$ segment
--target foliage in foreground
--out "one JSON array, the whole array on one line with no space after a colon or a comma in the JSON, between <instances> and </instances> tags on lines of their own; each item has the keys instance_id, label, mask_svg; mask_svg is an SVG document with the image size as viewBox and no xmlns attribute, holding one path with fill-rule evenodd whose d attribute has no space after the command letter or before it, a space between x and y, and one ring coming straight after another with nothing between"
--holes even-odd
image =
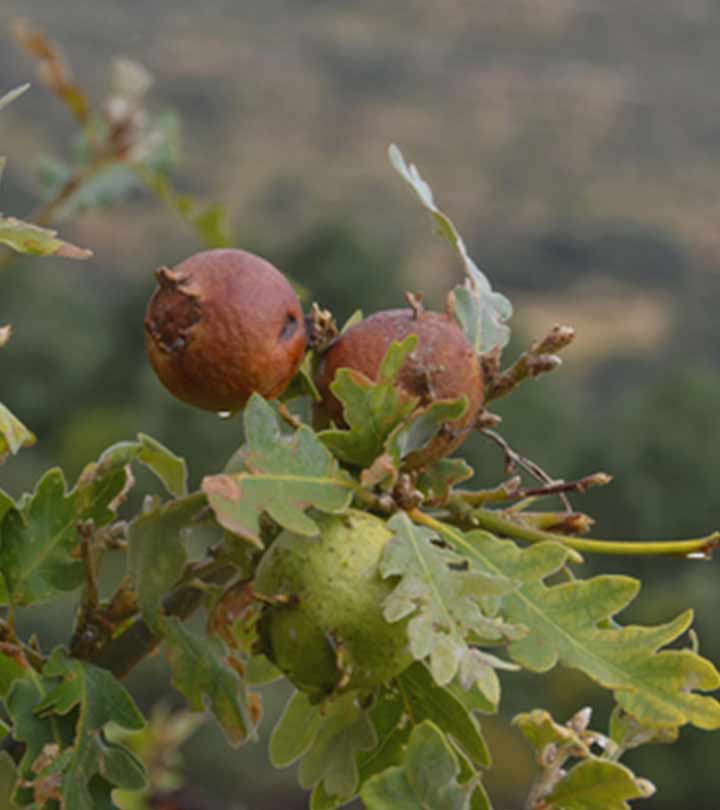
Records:
<instances>
[{"instance_id":1,"label":"foliage in foreground","mask_svg":"<svg viewBox=\"0 0 720 810\"><path fill-rule=\"evenodd\" d=\"M254 396L242 414L245 442L229 459L226 469L205 478L199 491L188 492L186 463L147 435L113 445L69 484L61 469L48 470L33 490L17 500L0 491L0 570L6 615L0 630L0 693L8 717L2 764L3 805L42 810L129 807L148 790L148 761L136 741L146 723L121 680L143 658L160 646L167 657L175 686L193 711L210 710L234 747L254 738L261 718L261 686L282 676L263 653L261 618L287 595L255 592L255 570L275 538L283 531L314 538L320 517L362 508L381 517L393 535L383 551L377 574L392 586L381 607L385 621L406 633L412 664L373 689L353 690L341 639L333 638L337 681L329 695L294 692L271 738L270 757L277 768L297 764L299 783L311 793L311 808L337 808L359 795L366 807L490 808L482 774L492 763L478 716L498 711L502 672L521 668L541 674L560 664L581 671L612 694L616 705L607 730L593 731L588 708L561 724L541 708L514 718L537 757L539 777L527 790L526 808L608 810L651 795L655 788L620 762L625 751L652 742L672 742L686 723L708 730L720 728L720 704L706 693L720 687L717 669L697 652L689 611L656 626L623 625L617 618L641 589L639 581L623 576L577 577L583 553L709 555L719 538L660 543L627 543L582 539L587 517L572 511L531 512L535 500L608 482L601 473L573 482L553 480L496 436L492 414L484 410L476 427L503 446L510 470L539 480L530 485L516 475L490 490L472 491L460 487L473 473L462 459L442 459L410 473L404 459L428 444L464 403L441 401L419 409L393 386L412 340L390 347L378 382L341 375L333 390L345 407L349 428L317 431L310 424L315 353L309 353L297 381L279 405ZM391 159L463 261L468 281L451 293L451 310L485 365L489 401L508 394L522 382L558 365L555 353L571 341L571 331L555 329L503 372L500 353L508 338L509 303L492 289L416 170L392 147ZM51 604L69 591L78 594L78 612L66 646L47 651L16 633L17 612L32 605ZM0 221L0 240L19 252L79 255L48 230L7 217ZM148 498L139 514L128 514L124 504L133 485L132 465L150 468L166 490L165 498ZM35 440L29 429L3 407L0 413L0 452L13 456ZM99 593L100 566L109 555L123 555L127 572L113 593ZM98 131L66 81L64 95L90 132ZM190 556L190 539L197 533L215 540L201 559ZM184 620L201 609L208 616L204 632L189 628Z\"/></svg>"}]
</instances>

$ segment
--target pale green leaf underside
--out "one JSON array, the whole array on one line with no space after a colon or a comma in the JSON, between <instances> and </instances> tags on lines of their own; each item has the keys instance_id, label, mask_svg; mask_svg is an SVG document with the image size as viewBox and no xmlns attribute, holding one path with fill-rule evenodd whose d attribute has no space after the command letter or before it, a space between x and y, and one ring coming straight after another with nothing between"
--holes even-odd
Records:
<instances>
[{"instance_id":1,"label":"pale green leaf underside","mask_svg":"<svg viewBox=\"0 0 720 810\"><path fill-rule=\"evenodd\" d=\"M482 602L486 597L502 595L516 587L513 580L503 576L489 575L483 570L467 564L467 560L449 548L443 548L434 543L435 533L423 527L414 526L405 512L399 512L386 525L396 533L384 550L380 568L383 577L400 577L399 582L384 604L384 615L388 621L398 621L411 615L408 632L411 653L418 660L428 658L433 676L439 685L449 684L473 652L466 640L470 632L494 641L518 635L519 631L484 613Z\"/></svg>"},{"instance_id":2,"label":"pale green leaf underside","mask_svg":"<svg viewBox=\"0 0 720 810\"><path fill-rule=\"evenodd\" d=\"M403 179L413 188L424 207L430 212L437 231L447 240L460 256L467 276L465 288L456 288L456 298L465 299L458 302L464 314L458 319L468 339L478 352L488 351L497 346L504 347L509 341L510 331L505 322L512 316L512 306L506 297L492 290L489 281L469 255L464 242L451 220L436 206L430 186L421 177L415 165L406 163L399 148L393 143L389 148L390 162Z\"/></svg>"}]
</instances>

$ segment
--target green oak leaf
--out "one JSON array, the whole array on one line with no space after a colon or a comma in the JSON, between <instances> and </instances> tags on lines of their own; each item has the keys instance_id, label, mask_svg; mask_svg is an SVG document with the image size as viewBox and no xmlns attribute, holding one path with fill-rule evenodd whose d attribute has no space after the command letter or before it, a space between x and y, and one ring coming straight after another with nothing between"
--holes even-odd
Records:
<instances>
[{"instance_id":1,"label":"green oak leaf","mask_svg":"<svg viewBox=\"0 0 720 810\"><path fill-rule=\"evenodd\" d=\"M185 698L192 711L210 710L222 728L229 743L236 747L255 736L255 726L258 718L254 716L258 705L252 703L254 696L248 690L237 669L229 663L225 646L219 639L197 634L191 631L179 620L167 617L162 624L162 630L172 674L173 685Z\"/></svg>"},{"instance_id":2,"label":"green oak leaf","mask_svg":"<svg viewBox=\"0 0 720 810\"><path fill-rule=\"evenodd\" d=\"M456 317L471 344L478 353L488 351L498 346L503 348L509 341L510 331L505 322L512 316L512 306L506 297L492 290L490 283L469 255L464 242L451 220L436 206L430 186L423 180L414 164L407 165L399 148L393 144L389 147L389 159L394 168L416 193L422 204L430 213L437 231L447 240L460 256L467 276L464 288L459 286L454 292Z\"/></svg>"},{"instance_id":3,"label":"green oak leaf","mask_svg":"<svg viewBox=\"0 0 720 810\"><path fill-rule=\"evenodd\" d=\"M321 716L320 725L311 744L302 757L299 769L299 781L302 787L308 789L322 782L325 793L346 801L356 794L359 783L359 770L356 756L357 752L374 750L378 742L374 726L367 711L359 706L356 695L349 694L332 701Z\"/></svg>"},{"instance_id":4,"label":"green oak leaf","mask_svg":"<svg viewBox=\"0 0 720 810\"><path fill-rule=\"evenodd\" d=\"M434 679L441 685L448 684L475 654L468 643L467 638L471 632L492 641L520 636L523 629L507 624L483 611L483 599L503 595L513 590L517 583L505 576L488 575L445 544L439 543L433 531L413 524L405 512L399 512L386 525L396 533L383 551L380 569L383 578L399 577L399 582L384 604L384 617L391 623L412 615L408 628L410 650L417 660L428 658Z\"/></svg>"},{"instance_id":5,"label":"green oak leaf","mask_svg":"<svg viewBox=\"0 0 720 810\"><path fill-rule=\"evenodd\" d=\"M312 703L308 695L296 690L291 696L271 735L269 748L271 764L276 768L283 768L287 767L304 755L310 748L322 724L321 707L316 703Z\"/></svg>"},{"instance_id":6,"label":"green oak leaf","mask_svg":"<svg viewBox=\"0 0 720 810\"><path fill-rule=\"evenodd\" d=\"M141 463L153 472L172 496L181 497L187 494L187 479L188 475L186 462L156 440L140 432L136 441L120 442L110 447L102 453L97 462L87 465L80 478L89 478L102 479L112 472L136 461Z\"/></svg>"},{"instance_id":7,"label":"green oak leaf","mask_svg":"<svg viewBox=\"0 0 720 810\"><path fill-rule=\"evenodd\" d=\"M14 455L18 453L21 448L31 446L35 443L36 438L32 432L18 419L10 412L6 406L0 403L0 461L9 453Z\"/></svg>"},{"instance_id":8,"label":"green oak leaf","mask_svg":"<svg viewBox=\"0 0 720 810\"><path fill-rule=\"evenodd\" d=\"M574 580L549 586L542 581L562 566L569 552L558 543L542 543L523 550L509 540L501 540L486 532L475 531L465 534L448 526L442 536L488 574L507 577L522 583L516 590L502 597L501 615L509 622L523 624L530 630L526 636L509 643L508 652L515 662L531 671L546 672L558 663L578 669L613 692L618 705L646 725L671 727L691 723L703 729L720 728L720 703L712 697L697 693L720 688L720 675L711 662L688 649L660 650L689 629L693 614L689 610L666 624L653 627L619 626L613 617L633 600L640 588L639 582L626 576L599 576L586 580Z\"/></svg>"},{"instance_id":9,"label":"green oak leaf","mask_svg":"<svg viewBox=\"0 0 720 810\"><path fill-rule=\"evenodd\" d=\"M148 511L144 511L131 521L128 531L129 552L128 559L128 568L134 580L139 606L144 619L156 633L159 629L162 599L181 577L187 564L187 537L190 532L188 526L203 506L205 500L197 495L161 503Z\"/></svg>"},{"instance_id":10,"label":"green oak leaf","mask_svg":"<svg viewBox=\"0 0 720 810\"><path fill-rule=\"evenodd\" d=\"M88 810L105 807L112 808L111 791L116 786L138 791L146 786L145 768L131 753L117 743L109 743L104 736L104 729L110 723L132 731L144 728L144 719L123 686L107 671L69 657L61 650L56 650L45 665L41 677L15 682L7 701L8 711L13 721L13 736L27 745L20 769L27 781L53 785L64 808ZM40 768L37 763L42 751L48 761Z\"/></svg>"},{"instance_id":11,"label":"green oak leaf","mask_svg":"<svg viewBox=\"0 0 720 810\"><path fill-rule=\"evenodd\" d=\"M14 504L4 493L0 493L0 569L7 594L13 603L19 605L49 600L59 593L75 589L83 579L84 568L78 553L80 541L77 524L90 520L96 528L106 524L115 518L115 502L127 486L127 473L122 465L110 469L105 467L102 475L82 476L72 491L68 492L62 471L58 469L49 470L38 484L34 493L23 497L18 504Z\"/></svg>"},{"instance_id":12,"label":"green oak leaf","mask_svg":"<svg viewBox=\"0 0 720 810\"><path fill-rule=\"evenodd\" d=\"M66 258L85 260L93 256L92 251L84 249L58 238L56 231L38 226L15 218L0 215L0 244L4 244L17 252L42 256L55 255Z\"/></svg>"},{"instance_id":13,"label":"green oak leaf","mask_svg":"<svg viewBox=\"0 0 720 810\"><path fill-rule=\"evenodd\" d=\"M456 754L438 727L430 721L425 721L415 728L410 737L403 765L394 766L370 778L363 786L360 794L367 810L470 810L471 787L459 784L458 779L460 769Z\"/></svg>"},{"instance_id":14,"label":"green oak leaf","mask_svg":"<svg viewBox=\"0 0 720 810\"><path fill-rule=\"evenodd\" d=\"M372 749L357 751L356 756L358 767L358 790L368 779L394 765L398 765L402 763L412 727L409 723L405 723L404 705L399 695L384 689L377 697L375 702L369 711L370 720L374 727L377 743ZM326 790L323 782L319 782L312 792L310 810L331 810L347 803L348 799L329 794Z\"/></svg>"},{"instance_id":15,"label":"green oak leaf","mask_svg":"<svg viewBox=\"0 0 720 810\"><path fill-rule=\"evenodd\" d=\"M377 381L372 380L356 370L348 369L339 369L330 387L333 394L343 404L343 417L350 429L327 429L318 434L323 443L343 462L360 467L368 467L382 452L386 441L394 429L412 413L419 401L418 397L411 397L396 386L395 382L406 359L416 346L418 337L410 334L405 340L391 343L380 366Z\"/></svg>"},{"instance_id":16,"label":"green oak leaf","mask_svg":"<svg viewBox=\"0 0 720 810\"><path fill-rule=\"evenodd\" d=\"M402 423L397 426L388 437L385 446L387 451L398 466L407 456L428 446L444 425L462 417L466 413L468 401L466 396L453 400L442 399L434 401L426 407L417 409Z\"/></svg>"},{"instance_id":17,"label":"green oak leaf","mask_svg":"<svg viewBox=\"0 0 720 810\"><path fill-rule=\"evenodd\" d=\"M74 590L83 581L84 565L75 552L79 543L77 528L77 494L67 494L65 480L61 469L52 469L44 475L33 494L26 499L21 509L9 509L0 526L2 541L0 548L0 569L8 595L12 603L22 605L51 599L61 592Z\"/></svg>"},{"instance_id":18,"label":"green oak leaf","mask_svg":"<svg viewBox=\"0 0 720 810\"><path fill-rule=\"evenodd\" d=\"M478 723L474 716L450 690L437 684L424 664L417 661L397 678L397 685L405 705L405 710L414 726L426 720L431 721L456 743L465 756L474 764L485 768L490 766L490 754Z\"/></svg>"},{"instance_id":19,"label":"green oak leaf","mask_svg":"<svg viewBox=\"0 0 720 810\"><path fill-rule=\"evenodd\" d=\"M318 534L318 526L306 512L311 506L326 513L339 513L346 509L352 497L352 483L347 475L341 471L336 460L308 426L303 425L290 435L281 432L273 407L257 394L253 394L244 412L244 424L247 443L233 456L225 474L206 476L201 485L219 523L230 532L261 548L259 517L265 511L280 525L302 535L311 536Z\"/></svg>"},{"instance_id":20,"label":"green oak leaf","mask_svg":"<svg viewBox=\"0 0 720 810\"><path fill-rule=\"evenodd\" d=\"M593 758L582 761L575 765L544 799L543 807L549 810L631 810L627 801L633 799L647 798L651 791L638 782L628 768L618 763Z\"/></svg>"},{"instance_id":21,"label":"green oak leaf","mask_svg":"<svg viewBox=\"0 0 720 810\"><path fill-rule=\"evenodd\" d=\"M138 731L144 728L145 720L124 686L109 671L68 656L62 649L56 649L45 664L42 674L44 679L60 678L60 682L47 692L43 700L34 709L40 716L53 714L66 715L73 709L78 708L77 745L84 745L87 739L110 723L130 731Z\"/></svg>"},{"instance_id":22,"label":"green oak leaf","mask_svg":"<svg viewBox=\"0 0 720 810\"><path fill-rule=\"evenodd\" d=\"M427 504L433 507L438 507L442 505L448 500L453 486L472 477L475 472L463 458L444 458L421 470L416 482L416 487L425 495Z\"/></svg>"}]
</instances>

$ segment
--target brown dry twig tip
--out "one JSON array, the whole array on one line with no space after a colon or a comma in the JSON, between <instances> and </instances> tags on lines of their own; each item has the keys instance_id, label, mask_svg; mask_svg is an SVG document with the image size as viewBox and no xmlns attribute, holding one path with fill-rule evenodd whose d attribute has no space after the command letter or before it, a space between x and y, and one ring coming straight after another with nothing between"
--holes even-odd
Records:
<instances>
[{"instance_id":1,"label":"brown dry twig tip","mask_svg":"<svg viewBox=\"0 0 720 810\"><path fill-rule=\"evenodd\" d=\"M79 86L74 82L71 70L58 46L48 38L44 32L23 19L13 21L11 28L14 39L18 45L37 61L37 72L42 83L65 104L76 119L84 126L88 121L90 112L87 98Z\"/></svg>"},{"instance_id":2,"label":"brown dry twig tip","mask_svg":"<svg viewBox=\"0 0 720 810\"><path fill-rule=\"evenodd\" d=\"M400 509L409 510L417 507L423 502L424 498L423 493L416 488L413 478L408 473L404 473L399 476L398 482L393 490L393 497L395 502Z\"/></svg>"},{"instance_id":3,"label":"brown dry twig tip","mask_svg":"<svg viewBox=\"0 0 720 810\"><path fill-rule=\"evenodd\" d=\"M328 347L331 342L336 338L339 332L336 322L331 312L327 309L323 309L315 302L313 302L310 313L306 317L306 326L308 338L308 347L320 351Z\"/></svg>"},{"instance_id":4,"label":"brown dry twig tip","mask_svg":"<svg viewBox=\"0 0 720 810\"><path fill-rule=\"evenodd\" d=\"M603 486L608 484L613 480L611 475L603 472L597 472L579 479L571 481L559 480L541 487L527 489L523 490L519 493L520 497L528 497L558 494L562 492L573 492L582 494L592 487L597 486Z\"/></svg>"},{"instance_id":5,"label":"brown dry twig tip","mask_svg":"<svg viewBox=\"0 0 720 810\"><path fill-rule=\"evenodd\" d=\"M483 408L478 412L475 424L475 430L483 431L497 427L502 421L502 417Z\"/></svg>"},{"instance_id":6,"label":"brown dry twig tip","mask_svg":"<svg viewBox=\"0 0 720 810\"><path fill-rule=\"evenodd\" d=\"M424 296L420 293L414 293L409 291L405 293L405 297L413 311L413 316L415 320L423 313L424 309L422 302Z\"/></svg>"},{"instance_id":7,"label":"brown dry twig tip","mask_svg":"<svg viewBox=\"0 0 720 810\"><path fill-rule=\"evenodd\" d=\"M555 325L543 339L532 343L530 348L525 352L504 372L499 372L499 356L493 352L483 357L483 367L486 374L485 402L489 402L507 395L519 384L549 372L561 365L561 360L556 353L569 345L575 339L575 331L569 326Z\"/></svg>"}]
</instances>

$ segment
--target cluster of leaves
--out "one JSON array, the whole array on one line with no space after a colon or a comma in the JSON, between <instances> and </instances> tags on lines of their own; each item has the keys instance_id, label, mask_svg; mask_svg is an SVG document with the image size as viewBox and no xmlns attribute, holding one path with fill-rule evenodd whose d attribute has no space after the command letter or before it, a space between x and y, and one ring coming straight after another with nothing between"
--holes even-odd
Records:
<instances>
[{"instance_id":1,"label":"cluster of leaves","mask_svg":"<svg viewBox=\"0 0 720 810\"><path fill-rule=\"evenodd\" d=\"M147 437L114 446L86 468L69 491L59 469L45 475L34 492L15 503L5 495L0 564L9 614L0 655L3 695L15 741L24 744L12 800L19 807L112 807L112 789L141 790L144 767L107 729L110 724L130 730L142 727L142 718L116 677L158 644L164 645L175 685L193 710L211 710L234 745L254 737L261 707L253 686L280 676L256 649L246 615L257 608L249 581L269 536L262 515L271 516L273 525L311 536L317 532L310 508L338 514L373 490L345 470L309 426L288 427L270 404L255 395L243 414L247 442L230 460L225 473L205 479L202 492L187 493L185 463ZM587 808L623 807L626 800L649 795L649 787L616 761L628 747L660 738L672 739L682 724L720 728L720 704L702 692L720 685L716 669L692 649L662 649L688 629L689 613L658 627L619 626L615 616L637 594L639 583L623 576L599 576L585 581L563 576L577 556L559 541L524 547L481 530L464 530L438 511L399 510L386 524L393 532L378 571L394 585L382 608L389 623L405 619L413 666L368 694L341 691L319 705L296 691L272 736L271 759L280 768L300 760L300 785L312 790L312 808L336 808L359 793L368 808L409 806L490 808L481 775L491 762L476 713L496 712L500 699L499 672L520 667L543 673L559 662L582 671L614 693L618 706L600 754L591 752L599 743L537 712L516 721L536 749L542 769L537 806L564 808L581 796ZM45 655L36 645L16 638L12 618L21 607L50 601L82 586L83 598L72 642ZM168 500L151 499L125 529L116 514L132 481L127 465L145 463L167 487ZM125 548L126 539L128 575L106 600L93 591L102 555ZM219 541L206 561L189 561L186 536L198 526L213 526ZM181 620L201 604L212 614L208 635L189 630Z\"/></svg>"},{"instance_id":2,"label":"cluster of leaves","mask_svg":"<svg viewBox=\"0 0 720 810\"><path fill-rule=\"evenodd\" d=\"M316 537L318 512L340 516L353 506L382 514L391 533L376 572L391 588L380 609L386 622L405 634L412 662L405 671L369 690L347 691L339 654L337 690L315 703L303 691L294 692L272 736L270 756L277 768L298 762L299 780L315 810L340 807L358 795L369 810L402 807L473 810L492 807L482 779L491 762L478 715L496 712L501 700L501 673L519 668L544 673L559 664L581 671L613 695L616 705L607 734L588 730L589 714L582 711L563 726L542 710L516 717L516 724L536 752L540 773L525 802L530 810L607 810L650 795L654 788L618 762L625 751L644 743L673 740L682 725L720 729L720 703L705 693L720 687L720 674L693 646L677 644L692 622L690 611L656 627L622 625L616 616L637 596L640 584L627 576L576 577L580 556L569 537L535 528L539 517L524 516L522 491L495 490L486 500L520 500L513 511L477 509L486 496L457 489L473 472L463 460L443 459L415 472L404 462L468 407L465 401L438 401L422 408L394 384L415 338L390 346L376 381L343 370L331 388L344 407L347 428L316 431L302 417L312 403L312 384L294 387L280 406L253 395L242 416L245 441L222 472L205 478L199 491L188 492L186 462L144 434L110 448L69 487L61 469L47 471L33 492L16 499L0 491L0 597L6 613L0 625L0 694L8 719L0 770L3 806L41 810L109 810L147 789L147 765L135 754L145 721L120 680L158 646L167 656L173 684L192 710L212 713L232 746L254 739L262 715L260 687L280 676L258 644L257 618L282 595L254 593L256 566L280 530ZM114 190L118 169L145 178L201 229L219 221L199 215L165 184L142 101L149 82L135 67L121 67L123 80L103 112L95 115L51 43L25 27L18 36L41 63L44 81L66 104L83 128L75 163L55 169L51 214L66 214L100 200L110 170ZM466 266L467 283L455 290L453 312L478 352L497 352L507 343L510 304L491 289L450 220L436 207L429 187L394 147L391 162L414 189ZM78 611L66 646L47 651L17 634L17 613L30 606L51 603L67 592L79 593ZM134 463L145 465L159 478L166 495L147 498L139 514L125 514ZM31 432L4 409L0 413L0 452L13 455L34 441ZM98 588L103 561L110 554L125 556L125 575L107 595ZM189 541L195 533L213 541L206 555L194 560ZM209 615L205 632L189 628L183 621L201 608ZM17 237L10 244L18 250L39 252L35 241Z\"/></svg>"}]
</instances>

